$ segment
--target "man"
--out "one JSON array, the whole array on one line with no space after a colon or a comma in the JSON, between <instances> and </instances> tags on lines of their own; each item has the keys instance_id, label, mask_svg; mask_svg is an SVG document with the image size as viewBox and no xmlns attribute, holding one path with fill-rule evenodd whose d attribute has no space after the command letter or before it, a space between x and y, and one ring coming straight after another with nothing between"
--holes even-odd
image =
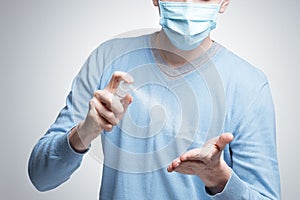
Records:
<instances>
[{"instance_id":1,"label":"man","mask_svg":"<svg viewBox=\"0 0 300 200\"><path fill-rule=\"evenodd\" d=\"M258 199L280 199L280 185L276 149L274 110L268 82L264 74L211 39L210 32L215 28L217 16L226 10L230 0L180 1L153 0L153 4L159 8L162 30L152 34L131 38L116 39L105 42L93 52L79 73L75 78L66 105L61 111L55 122L37 144L32 153L29 164L29 174L34 185L41 191L49 190L65 182L80 165L83 155L87 152L92 141L101 134L104 153L104 163L100 199ZM133 85L143 91L143 95L128 94L121 98L116 98L120 86L123 82ZM217 118L225 120L214 124L214 112L219 113ZM215 76L205 76L209 70L216 70ZM220 90L213 95L220 82L224 91ZM163 110L157 109L155 101L162 105ZM210 137L211 132L215 134L224 133L216 137Z\"/></svg>"}]
</instances>

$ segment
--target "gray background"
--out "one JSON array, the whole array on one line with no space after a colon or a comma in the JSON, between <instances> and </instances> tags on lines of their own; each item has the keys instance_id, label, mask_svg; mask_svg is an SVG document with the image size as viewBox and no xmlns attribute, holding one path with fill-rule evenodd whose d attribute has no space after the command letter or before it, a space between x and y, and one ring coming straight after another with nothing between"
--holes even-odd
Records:
<instances>
[{"instance_id":1,"label":"gray background","mask_svg":"<svg viewBox=\"0 0 300 200\"><path fill-rule=\"evenodd\" d=\"M102 42L120 33L140 28L158 27L158 13L151 0L112 0L108 1L98 0L26 0L1 0L0 7L0 47L1 129L0 199L32 199L97 199L98 195L101 173L101 166L89 155L85 156L82 166L72 177L69 181L58 188L48 192L40 193L33 188L27 176L27 164L29 155L35 143L44 133L55 119L59 111L64 105L66 96L70 88L72 80L90 53L94 49ZM299 47L300 23L299 14L300 2L296 0L291 0L286 3L281 1L261 0L242 1L232 0L231 4L226 13L219 18L218 28L213 34L213 38L225 46L265 72L269 78L276 108L277 120L278 155L279 157L283 199L291 200L296 198L300 177L298 171L299 156L296 148L300 140L298 126L300 122L298 115L300 98L299 91Z\"/></svg>"}]
</instances>

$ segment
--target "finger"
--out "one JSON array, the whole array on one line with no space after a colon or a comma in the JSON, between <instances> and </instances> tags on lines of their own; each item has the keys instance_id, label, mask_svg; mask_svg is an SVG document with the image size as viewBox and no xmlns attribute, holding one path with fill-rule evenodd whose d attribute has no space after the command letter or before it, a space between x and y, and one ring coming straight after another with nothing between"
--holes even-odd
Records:
<instances>
[{"instance_id":1,"label":"finger","mask_svg":"<svg viewBox=\"0 0 300 200\"><path fill-rule=\"evenodd\" d=\"M168 173L169 172L173 172L174 170L174 169L171 163L167 168Z\"/></svg>"},{"instance_id":2,"label":"finger","mask_svg":"<svg viewBox=\"0 0 300 200\"><path fill-rule=\"evenodd\" d=\"M104 130L108 132L112 131L113 127L113 125L104 118L100 116L100 122L101 126Z\"/></svg>"},{"instance_id":3,"label":"finger","mask_svg":"<svg viewBox=\"0 0 300 200\"><path fill-rule=\"evenodd\" d=\"M197 149L193 149L186 152L182 155L181 154L180 159L182 162L190 160L200 160L201 149L199 148L195 148Z\"/></svg>"},{"instance_id":4,"label":"finger","mask_svg":"<svg viewBox=\"0 0 300 200\"><path fill-rule=\"evenodd\" d=\"M98 121L99 119L98 123L100 124L100 127L106 131L110 132L113 128L113 125L103 117L98 114Z\"/></svg>"},{"instance_id":5,"label":"finger","mask_svg":"<svg viewBox=\"0 0 300 200\"><path fill-rule=\"evenodd\" d=\"M98 100L102 103L107 107L107 109L111 110L113 98L114 96L113 94L106 90L98 90L94 92L94 97L98 98L96 99Z\"/></svg>"},{"instance_id":6,"label":"finger","mask_svg":"<svg viewBox=\"0 0 300 200\"><path fill-rule=\"evenodd\" d=\"M118 110L122 112L117 112L119 113L115 115L120 119L122 119L125 113L126 112L129 105L130 104L132 103L133 99L133 97L129 94L128 94L121 100L122 106L122 110Z\"/></svg>"},{"instance_id":7,"label":"finger","mask_svg":"<svg viewBox=\"0 0 300 200\"><path fill-rule=\"evenodd\" d=\"M94 93L94 97L95 97L107 107L107 109L111 110L112 111L116 114L119 114L123 112L124 110L122 103L121 103L119 98L116 98L113 94L106 90L98 90Z\"/></svg>"},{"instance_id":8,"label":"finger","mask_svg":"<svg viewBox=\"0 0 300 200\"><path fill-rule=\"evenodd\" d=\"M227 144L229 144L233 139L233 135L230 133L224 133L217 137L216 137L212 140L211 140L204 145L199 156L200 160L202 160L202 162L206 163L206 164L213 161L219 160L221 157L222 152ZM213 142L214 141L216 142Z\"/></svg>"},{"instance_id":9,"label":"finger","mask_svg":"<svg viewBox=\"0 0 300 200\"><path fill-rule=\"evenodd\" d=\"M115 91L118 87L121 81L125 81L127 83L133 83L134 81L133 77L127 73L126 72L116 71L112 76L108 85L107 85L105 89L109 90L110 92L114 93Z\"/></svg>"},{"instance_id":10,"label":"finger","mask_svg":"<svg viewBox=\"0 0 300 200\"><path fill-rule=\"evenodd\" d=\"M126 112L127 108L128 108L129 104L131 104L133 100L133 97L129 94L127 94L123 100L121 101L123 101L123 105L124 111L122 112Z\"/></svg>"},{"instance_id":11,"label":"finger","mask_svg":"<svg viewBox=\"0 0 300 200\"><path fill-rule=\"evenodd\" d=\"M167 171L170 172L174 171L176 167L178 167L180 164L181 163L180 158L176 158L176 159L172 161L172 163L168 166Z\"/></svg>"},{"instance_id":12,"label":"finger","mask_svg":"<svg viewBox=\"0 0 300 200\"><path fill-rule=\"evenodd\" d=\"M111 106L111 108L110 108L113 112L114 113L117 115L118 115L124 112L124 108L122 103L121 102L121 101L118 97L114 96L113 95Z\"/></svg>"},{"instance_id":13,"label":"finger","mask_svg":"<svg viewBox=\"0 0 300 200\"><path fill-rule=\"evenodd\" d=\"M224 133L220 136L219 137L217 141L216 140L215 146L219 151L223 151L226 145L230 143L233 139L233 135L230 133Z\"/></svg>"},{"instance_id":14,"label":"finger","mask_svg":"<svg viewBox=\"0 0 300 200\"><path fill-rule=\"evenodd\" d=\"M90 106L89 110L89 115L91 115L91 116L100 127L106 131L111 131L113 127L114 126L103 117L99 114L98 109L99 109L97 104L97 100L96 102L95 99L92 98L90 101L89 106ZM102 110L106 109L104 106L103 109L100 110Z\"/></svg>"},{"instance_id":15,"label":"finger","mask_svg":"<svg viewBox=\"0 0 300 200\"><path fill-rule=\"evenodd\" d=\"M168 173L169 172L172 172L173 170L173 168L170 164L167 168Z\"/></svg>"},{"instance_id":16,"label":"finger","mask_svg":"<svg viewBox=\"0 0 300 200\"><path fill-rule=\"evenodd\" d=\"M184 162L181 162L181 163L178 167L173 170L176 172L178 172L184 174L197 174L202 170L205 165L202 164L204 163L197 161L188 161Z\"/></svg>"},{"instance_id":17,"label":"finger","mask_svg":"<svg viewBox=\"0 0 300 200\"><path fill-rule=\"evenodd\" d=\"M219 152L216 148L215 145L209 142L206 144L201 148L199 148L193 149L187 152L180 157L182 162L191 161L195 161L206 164L215 156L213 155L219 154Z\"/></svg>"},{"instance_id":18,"label":"finger","mask_svg":"<svg viewBox=\"0 0 300 200\"><path fill-rule=\"evenodd\" d=\"M119 120L112 111L107 109L107 108L95 98L93 98L92 97L91 102L96 110L98 115L105 119L107 121L105 122L104 120L104 124L106 124L108 123L112 125L115 125L119 123Z\"/></svg>"}]
</instances>

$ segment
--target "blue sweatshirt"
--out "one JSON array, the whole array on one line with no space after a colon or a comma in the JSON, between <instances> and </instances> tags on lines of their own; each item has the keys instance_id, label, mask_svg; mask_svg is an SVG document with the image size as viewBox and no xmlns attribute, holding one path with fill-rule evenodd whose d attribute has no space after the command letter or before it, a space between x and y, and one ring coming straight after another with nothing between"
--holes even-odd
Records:
<instances>
[{"instance_id":1,"label":"blue sweatshirt","mask_svg":"<svg viewBox=\"0 0 300 200\"><path fill-rule=\"evenodd\" d=\"M138 37L113 39L102 44L92 53L74 80L64 108L60 112L56 120L43 137L38 141L33 150L29 162L29 174L32 182L39 191L51 190L68 180L72 174L80 165L85 154L75 152L69 144L68 135L71 129L84 119L88 111L88 104L95 91L103 89L107 84L115 71L126 71L134 77L133 92L134 101L129 107L124 117L116 127L110 132L103 131L101 135L104 157L104 162L101 187L99 199L126 199L130 200L151 199L211 199L234 200L280 199L280 182L276 149L276 133L274 108L267 78L263 73L216 42L203 54L179 68L175 69L166 64L153 44L155 33ZM230 178L222 192L214 195L209 194L200 178L193 175L185 175L178 173L168 173L166 168L171 161L189 149L199 148L209 139L218 135L223 132L232 132L235 139L224 149L223 156L225 161L232 170L232 174Z\"/></svg>"}]
</instances>

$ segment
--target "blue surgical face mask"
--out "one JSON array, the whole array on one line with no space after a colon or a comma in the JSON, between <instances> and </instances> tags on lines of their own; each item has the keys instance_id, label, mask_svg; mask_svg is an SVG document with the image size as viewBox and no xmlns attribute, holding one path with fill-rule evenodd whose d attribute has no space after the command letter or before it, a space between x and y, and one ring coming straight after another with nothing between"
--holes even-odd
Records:
<instances>
[{"instance_id":1,"label":"blue surgical face mask","mask_svg":"<svg viewBox=\"0 0 300 200\"><path fill-rule=\"evenodd\" d=\"M195 48L201 44L205 38L207 38L212 30L216 27L216 23L217 17L219 13L220 8L220 4L195 3L191 2L165 2L159 1L160 15L160 24L164 32L174 46L182 50L191 50Z\"/></svg>"}]
</instances>

